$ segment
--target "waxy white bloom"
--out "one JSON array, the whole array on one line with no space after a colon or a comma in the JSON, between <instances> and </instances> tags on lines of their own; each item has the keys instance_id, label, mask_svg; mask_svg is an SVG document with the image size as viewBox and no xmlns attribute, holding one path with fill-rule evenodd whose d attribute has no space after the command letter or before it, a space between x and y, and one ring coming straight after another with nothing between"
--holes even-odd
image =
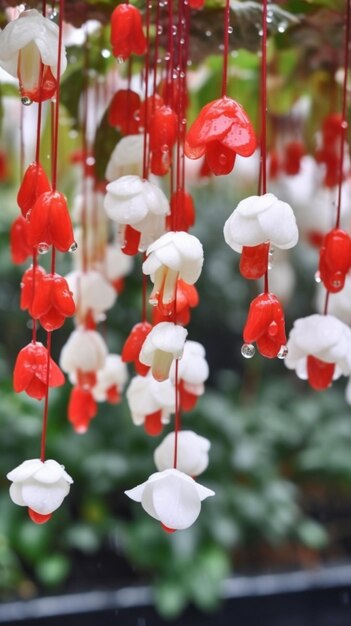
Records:
<instances>
[{"instance_id":1,"label":"waxy white bloom","mask_svg":"<svg viewBox=\"0 0 351 626\"><path fill-rule=\"evenodd\" d=\"M328 306L328 310L329 314L337 318L349 326L351 325L351 276L347 275L343 289L337 293L329 293ZM324 287L319 286L317 293L316 305L317 310L322 313L324 309L325 304L326 292Z\"/></svg>"},{"instance_id":2,"label":"waxy white bloom","mask_svg":"<svg viewBox=\"0 0 351 626\"><path fill-rule=\"evenodd\" d=\"M174 387L169 379L162 382L157 382L151 375L144 376L137 376L132 379L126 392L126 396L131 414L133 423L138 426L143 425L147 416L161 411L160 420L162 424L169 424L171 414L175 412L175 391Z\"/></svg>"},{"instance_id":3,"label":"waxy white bloom","mask_svg":"<svg viewBox=\"0 0 351 626\"><path fill-rule=\"evenodd\" d=\"M201 506L201 502L208 497L215 495L213 491L199 484L186 474L176 469L169 469L152 474L146 482L124 493L136 502L140 502L144 510L152 517L159 521L167 528L173 530L181 530L190 527L196 520L200 514Z\"/></svg>"},{"instance_id":4,"label":"waxy white bloom","mask_svg":"<svg viewBox=\"0 0 351 626\"><path fill-rule=\"evenodd\" d=\"M106 359L104 367L97 372L97 381L95 386L93 387L92 392L95 399L99 402L106 401L109 397L109 391L114 390L117 395L120 396L128 379L128 369L126 364L124 363L119 355L113 355L109 354Z\"/></svg>"},{"instance_id":5,"label":"waxy white bloom","mask_svg":"<svg viewBox=\"0 0 351 626\"><path fill-rule=\"evenodd\" d=\"M188 333L186 329L180 326L170 322L161 322L152 328L150 332L147 336L142 346L139 357L140 362L151 367L151 372L154 378L160 382L168 378L171 366L174 359L179 359L182 357L186 338Z\"/></svg>"},{"instance_id":6,"label":"waxy white bloom","mask_svg":"<svg viewBox=\"0 0 351 626\"><path fill-rule=\"evenodd\" d=\"M96 372L104 367L107 354L107 348L103 339L99 333L93 330L87 330L81 326L72 332L68 340L62 348L60 359L60 365L63 370L68 373L76 373L77 371L86 372Z\"/></svg>"},{"instance_id":7,"label":"waxy white bloom","mask_svg":"<svg viewBox=\"0 0 351 626\"><path fill-rule=\"evenodd\" d=\"M157 303L157 294L162 294L162 300L164 304L168 304L174 300L176 287L178 278L189 284L194 284L198 279L201 273L204 258L203 253L203 248L201 242L194 236L182 231L175 232L171 231L163 235L147 248L147 258L143 264L143 270L144 274L150 275L153 282L154 286L150 299L150 303L156 298Z\"/></svg>"},{"instance_id":8,"label":"waxy white bloom","mask_svg":"<svg viewBox=\"0 0 351 626\"><path fill-rule=\"evenodd\" d=\"M40 77L44 82L57 78L58 44L59 28L52 20L42 16L36 9L21 12L17 20L10 21L0 33L0 66L13 76L19 78L22 96L31 99L46 99L44 91L40 94ZM65 50L62 46L61 59L61 74L65 71L67 64ZM55 94L55 84L53 81L53 92L49 97ZM46 75L48 70L52 73L52 77ZM44 67L42 71L41 62Z\"/></svg>"},{"instance_id":9,"label":"waxy white bloom","mask_svg":"<svg viewBox=\"0 0 351 626\"><path fill-rule=\"evenodd\" d=\"M142 133L138 135L130 135L122 138L118 142L112 153L106 169L105 175L106 179L110 182L114 181L122 176L131 175L142 177L143 169L143 153L144 137Z\"/></svg>"},{"instance_id":10,"label":"waxy white bloom","mask_svg":"<svg viewBox=\"0 0 351 626\"><path fill-rule=\"evenodd\" d=\"M209 460L208 455L210 448L210 441L204 437L197 435L195 432L182 430L178 433L177 456L177 469L193 477L199 475L206 470ZM158 470L162 471L173 467L174 459L175 437L175 433L171 431L154 451L154 461Z\"/></svg>"},{"instance_id":11,"label":"waxy white bloom","mask_svg":"<svg viewBox=\"0 0 351 626\"><path fill-rule=\"evenodd\" d=\"M53 460L47 460L43 462L39 459L32 459L26 461L7 474L7 478L13 483L10 487L10 496L13 502L20 506L27 506L35 512L43 515L47 515L53 512L59 507L70 490L70 485L74 482L65 470L64 466Z\"/></svg>"},{"instance_id":12,"label":"waxy white bloom","mask_svg":"<svg viewBox=\"0 0 351 626\"><path fill-rule=\"evenodd\" d=\"M170 212L170 208L168 200L162 190L154 184L135 175L128 175L120 178L108 184L106 189L107 191L104 204L108 217L119 224L120 228L119 236L122 244L124 246L125 228L128 225L140 233L139 250L144 250L154 241L164 233L165 229L165 218Z\"/></svg>"},{"instance_id":13,"label":"waxy white bloom","mask_svg":"<svg viewBox=\"0 0 351 626\"><path fill-rule=\"evenodd\" d=\"M70 290L73 294L74 301L76 305L77 315L84 317L90 311L98 322L101 315L113 306L117 297L116 292L112 285L108 282L100 272L93 270L87 272L83 272L78 270L70 273L65 277L69 286Z\"/></svg>"},{"instance_id":14,"label":"waxy white bloom","mask_svg":"<svg viewBox=\"0 0 351 626\"><path fill-rule=\"evenodd\" d=\"M287 345L288 349L288 354L285 360L285 365L290 369L295 369L298 377L304 379L308 379L307 366L307 357L312 356L326 363L335 364L335 370L333 376L333 380L343 375L348 376L351 372L351 329L339 320L331 315L324 315L314 314L307 317L296 320L290 333Z\"/></svg>"},{"instance_id":15,"label":"waxy white bloom","mask_svg":"<svg viewBox=\"0 0 351 626\"><path fill-rule=\"evenodd\" d=\"M292 208L286 203L279 200L272 193L267 193L261 196L251 196L241 201L232 214L225 223L224 228L224 237L227 244L235 251L241 253L243 246L255 246L267 242L281 249L287 249L295 246L298 240L298 231L294 214Z\"/></svg>"},{"instance_id":16,"label":"waxy white bloom","mask_svg":"<svg viewBox=\"0 0 351 626\"><path fill-rule=\"evenodd\" d=\"M202 395L204 392L204 383L207 379L209 375L209 367L205 357L205 349L199 342L187 340L184 345L183 355L178 365L178 377L179 381L182 381L184 389L189 393L198 396ZM170 377L173 383L175 382L175 364L173 363L170 373Z\"/></svg>"}]
</instances>

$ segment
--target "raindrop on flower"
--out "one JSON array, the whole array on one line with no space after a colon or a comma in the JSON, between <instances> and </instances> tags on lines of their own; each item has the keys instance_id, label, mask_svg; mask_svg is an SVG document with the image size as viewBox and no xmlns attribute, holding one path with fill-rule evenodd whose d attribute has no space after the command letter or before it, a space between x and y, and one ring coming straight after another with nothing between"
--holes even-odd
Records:
<instances>
[{"instance_id":1,"label":"raindrop on flower","mask_svg":"<svg viewBox=\"0 0 351 626\"><path fill-rule=\"evenodd\" d=\"M314 279L317 284L321 283L321 280L320 273L321 272L317 271L314 276Z\"/></svg>"},{"instance_id":2,"label":"raindrop on flower","mask_svg":"<svg viewBox=\"0 0 351 626\"><path fill-rule=\"evenodd\" d=\"M25 96L21 98L21 100L22 104L26 106L30 106L32 103L33 102L29 97Z\"/></svg>"},{"instance_id":3,"label":"raindrop on flower","mask_svg":"<svg viewBox=\"0 0 351 626\"><path fill-rule=\"evenodd\" d=\"M246 344L246 343L242 345L241 349L241 353L243 357L247 359L251 359L254 356L255 352L255 348L253 344Z\"/></svg>"},{"instance_id":4,"label":"raindrop on flower","mask_svg":"<svg viewBox=\"0 0 351 626\"><path fill-rule=\"evenodd\" d=\"M78 245L76 241L74 241L70 247L68 251L71 253L77 252L75 251L78 249Z\"/></svg>"},{"instance_id":5,"label":"raindrop on flower","mask_svg":"<svg viewBox=\"0 0 351 626\"><path fill-rule=\"evenodd\" d=\"M288 347L286 345L282 345L277 355L278 358L281 359L285 359L288 354Z\"/></svg>"},{"instance_id":6,"label":"raindrop on flower","mask_svg":"<svg viewBox=\"0 0 351 626\"><path fill-rule=\"evenodd\" d=\"M49 246L46 242L42 242L37 245L37 249L38 253L42 255L46 254L49 250Z\"/></svg>"}]
</instances>

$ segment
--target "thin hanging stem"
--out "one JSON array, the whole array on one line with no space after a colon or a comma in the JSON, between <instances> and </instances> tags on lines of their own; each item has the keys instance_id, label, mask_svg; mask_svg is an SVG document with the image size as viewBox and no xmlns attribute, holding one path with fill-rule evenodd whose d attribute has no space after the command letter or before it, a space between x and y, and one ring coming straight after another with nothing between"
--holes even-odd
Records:
<instances>
[{"instance_id":1,"label":"thin hanging stem","mask_svg":"<svg viewBox=\"0 0 351 626\"><path fill-rule=\"evenodd\" d=\"M261 50L262 54L261 59L261 139L260 162L259 180L260 194L267 194L267 0L263 0L262 11L262 45ZM267 265L264 277L264 293L269 293L268 257L267 255Z\"/></svg>"},{"instance_id":2,"label":"thin hanging stem","mask_svg":"<svg viewBox=\"0 0 351 626\"><path fill-rule=\"evenodd\" d=\"M229 49L229 43L230 21L230 0L226 0L225 10L224 17L224 35L223 42L224 46L223 53L223 58L222 81L222 85L221 96L224 97L227 91L228 73Z\"/></svg>"},{"instance_id":3,"label":"thin hanging stem","mask_svg":"<svg viewBox=\"0 0 351 626\"><path fill-rule=\"evenodd\" d=\"M48 357L47 361L46 380L46 392L44 401L44 405L42 426L41 449L41 461L44 462L46 454L46 440L48 420L49 398L50 369L51 355L51 347L52 333L48 331L47 336L47 349Z\"/></svg>"},{"instance_id":4,"label":"thin hanging stem","mask_svg":"<svg viewBox=\"0 0 351 626\"><path fill-rule=\"evenodd\" d=\"M58 25L59 29L58 44L57 75L56 101L54 113L54 133L53 154L52 177L52 186L54 191L56 191L57 183L58 155L58 139L59 117L60 86L61 64L62 39L63 27L64 0L59 0L59 20Z\"/></svg>"},{"instance_id":5,"label":"thin hanging stem","mask_svg":"<svg viewBox=\"0 0 351 626\"><path fill-rule=\"evenodd\" d=\"M340 227L341 205L342 191L345 144L348 125L347 122L347 84L349 65L350 32L351 18L351 0L347 0L346 19L346 29L344 45L344 72L342 96L342 125L340 143L340 163L338 187L337 212L336 221L336 228Z\"/></svg>"},{"instance_id":6,"label":"thin hanging stem","mask_svg":"<svg viewBox=\"0 0 351 626\"><path fill-rule=\"evenodd\" d=\"M173 463L174 469L177 469L178 455L178 437L181 426L180 404L179 401L179 363L178 358L175 362L175 387L176 391L175 396L175 419L174 430L175 434L174 447L174 456Z\"/></svg>"}]
</instances>

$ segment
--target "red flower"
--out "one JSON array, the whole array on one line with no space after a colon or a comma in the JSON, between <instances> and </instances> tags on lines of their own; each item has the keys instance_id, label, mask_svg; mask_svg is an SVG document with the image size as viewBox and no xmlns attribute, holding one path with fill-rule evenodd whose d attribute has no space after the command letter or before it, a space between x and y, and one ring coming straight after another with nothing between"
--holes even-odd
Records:
<instances>
[{"instance_id":1,"label":"red flower","mask_svg":"<svg viewBox=\"0 0 351 626\"><path fill-rule=\"evenodd\" d=\"M189 228L193 226L195 222L195 208L192 196L187 192L180 189L173 193L170 200L170 207L171 211L170 215L166 217L166 226L171 230L179 230L188 232Z\"/></svg>"},{"instance_id":2,"label":"red flower","mask_svg":"<svg viewBox=\"0 0 351 626\"><path fill-rule=\"evenodd\" d=\"M141 232L135 229L131 225L127 224L124 230L124 239L123 244L121 248L123 253L131 256L136 255L139 251L139 247L141 236Z\"/></svg>"},{"instance_id":3,"label":"red flower","mask_svg":"<svg viewBox=\"0 0 351 626\"><path fill-rule=\"evenodd\" d=\"M346 276L351 266L351 239L347 232L340 229L334 229L325 236L320 252L319 267L320 277L326 289L332 293L336 293L342 290L344 286Z\"/></svg>"},{"instance_id":4,"label":"red flower","mask_svg":"<svg viewBox=\"0 0 351 626\"><path fill-rule=\"evenodd\" d=\"M252 155L256 147L256 142L254 130L248 117L241 105L225 96L217 100L210 102L203 108L187 134L185 144L185 155L192 159L197 159L204 155L211 171L216 175L228 174L233 169L236 155L247 156Z\"/></svg>"},{"instance_id":5,"label":"red flower","mask_svg":"<svg viewBox=\"0 0 351 626\"><path fill-rule=\"evenodd\" d=\"M175 112L169 106L163 105L155 110L151 116L149 129L151 160L150 168L152 173L159 176L165 175L169 170L172 159L172 151L177 139L178 131L178 118Z\"/></svg>"},{"instance_id":6,"label":"red flower","mask_svg":"<svg viewBox=\"0 0 351 626\"><path fill-rule=\"evenodd\" d=\"M36 162L32 162L27 168L17 195L17 203L21 210L23 216L25 217L29 216L30 212L40 195L51 190L51 186L47 176L44 170L40 164Z\"/></svg>"},{"instance_id":7,"label":"red flower","mask_svg":"<svg viewBox=\"0 0 351 626\"><path fill-rule=\"evenodd\" d=\"M199 10L203 8L205 1L206 0L189 0L189 5L191 9L195 10Z\"/></svg>"},{"instance_id":8,"label":"red flower","mask_svg":"<svg viewBox=\"0 0 351 626\"><path fill-rule=\"evenodd\" d=\"M311 387L315 390L320 391L325 389L329 387L332 383L335 367L335 363L328 363L321 360L311 355L307 356L307 368L308 380Z\"/></svg>"},{"instance_id":9,"label":"red flower","mask_svg":"<svg viewBox=\"0 0 351 626\"><path fill-rule=\"evenodd\" d=\"M139 10L131 4L123 4L118 5L114 10L111 17L111 43L114 56L124 61L129 58L132 53L141 55L145 52L147 43L143 32L141 16Z\"/></svg>"},{"instance_id":10,"label":"red flower","mask_svg":"<svg viewBox=\"0 0 351 626\"><path fill-rule=\"evenodd\" d=\"M158 410L151 414L146 415L144 423L144 429L147 434L151 436L158 436L162 431L164 426L161 420L162 418L162 410Z\"/></svg>"},{"instance_id":11,"label":"red flower","mask_svg":"<svg viewBox=\"0 0 351 626\"><path fill-rule=\"evenodd\" d=\"M305 149L304 144L300 141L295 140L288 143L285 148L284 165L284 169L287 175L297 175L300 170L301 160L305 153Z\"/></svg>"},{"instance_id":12,"label":"red flower","mask_svg":"<svg viewBox=\"0 0 351 626\"><path fill-rule=\"evenodd\" d=\"M239 267L241 275L247 279L253 279L255 280L261 278L267 270L268 266L268 258L270 243L264 243L254 246L243 246L241 254L240 263Z\"/></svg>"},{"instance_id":13,"label":"red flower","mask_svg":"<svg viewBox=\"0 0 351 626\"><path fill-rule=\"evenodd\" d=\"M24 273L21 282L21 290L20 307L23 311L27 309L31 317L32 315L31 309L35 290L41 279L46 274L44 269L40 266L36 265L34 272L35 276L33 276L33 266L29 267ZM34 286L33 283L33 277L34 279Z\"/></svg>"},{"instance_id":14,"label":"red flower","mask_svg":"<svg viewBox=\"0 0 351 626\"><path fill-rule=\"evenodd\" d=\"M139 361L139 354L146 337L152 329L152 325L147 322L140 322L133 327L124 344L121 355L123 362L134 362L135 369L138 374L142 376L146 375L150 368Z\"/></svg>"},{"instance_id":15,"label":"red flower","mask_svg":"<svg viewBox=\"0 0 351 626\"><path fill-rule=\"evenodd\" d=\"M35 247L41 244L52 245L61 252L66 252L75 244L74 239L72 225L65 196L61 193L57 191L50 191L40 195L37 200L32 210L30 220L28 232L28 239L31 246Z\"/></svg>"},{"instance_id":16,"label":"red flower","mask_svg":"<svg viewBox=\"0 0 351 626\"><path fill-rule=\"evenodd\" d=\"M186 326L190 320L190 309L198 306L199 300L198 292L195 285L190 285L178 278L177 287L175 307L176 305L176 311L174 311L174 302L167 304L162 304L162 296L159 300L157 305L153 309L153 324L155 325L160 322L165 321L173 321L177 324ZM175 314L175 321L174 319L174 312Z\"/></svg>"},{"instance_id":17,"label":"red flower","mask_svg":"<svg viewBox=\"0 0 351 626\"><path fill-rule=\"evenodd\" d=\"M123 135L127 135L138 134L140 124L137 113L140 108L140 96L135 92L129 89L118 90L113 97L109 108L108 119L110 125L119 128Z\"/></svg>"},{"instance_id":18,"label":"red flower","mask_svg":"<svg viewBox=\"0 0 351 626\"><path fill-rule=\"evenodd\" d=\"M75 304L67 282L64 278L57 274L43 274L40 278L36 287L33 300L31 307L31 314L34 319L38 319L44 329L48 332L58 329L63 325L65 318L73 316L75 312Z\"/></svg>"},{"instance_id":19,"label":"red flower","mask_svg":"<svg viewBox=\"0 0 351 626\"><path fill-rule=\"evenodd\" d=\"M267 358L273 358L277 356L281 349L286 343L285 324L283 308L275 295L270 293L264 293L255 298L250 305L248 316L243 332L243 336L245 343L251 344L255 342L260 353Z\"/></svg>"},{"instance_id":20,"label":"red flower","mask_svg":"<svg viewBox=\"0 0 351 626\"><path fill-rule=\"evenodd\" d=\"M157 110L163 106L164 104L163 98L158 93L154 93L151 97L150 95L143 103L142 101L139 112L139 121L140 127L145 127L145 123L150 121L151 117L155 112Z\"/></svg>"},{"instance_id":21,"label":"red flower","mask_svg":"<svg viewBox=\"0 0 351 626\"><path fill-rule=\"evenodd\" d=\"M15 219L11 226L10 233L10 245L12 262L15 264L20 264L26 261L27 257L32 255L33 249L29 246L28 241L28 223L21 214L20 216Z\"/></svg>"},{"instance_id":22,"label":"red flower","mask_svg":"<svg viewBox=\"0 0 351 626\"><path fill-rule=\"evenodd\" d=\"M14 389L17 394L24 391L31 397L41 400L46 395L47 383L48 351L40 342L31 342L20 351L17 357L14 369L13 382ZM57 387L63 385L65 381L64 374L50 356L49 377L49 387Z\"/></svg>"},{"instance_id":23,"label":"red flower","mask_svg":"<svg viewBox=\"0 0 351 626\"><path fill-rule=\"evenodd\" d=\"M199 396L195 394L190 392L186 389L182 380L180 380L179 385L179 398L180 406L183 411L190 411L194 409L196 405Z\"/></svg>"},{"instance_id":24,"label":"red flower","mask_svg":"<svg viewBox=\"0 0 351 626\"><path fill-rule=\"evenodd\" d=\"M79 386L75 386L71 391L68 409L68 418L77 433L85 433L88 429L90 422L97 414L97 404L91 392L90 391Z\"/></svg>"},{"instance_id":25,"label":"red flower","mask_svg":"<svg viewBox=\"0 0 351 626\"><path fill-rule=\"evenodd\" d=\"M23 84L21 80L20 61L19 64L19 82L21 97L24 98L29 98L29 100L36 102L42 102L50 99L55 95L57 87L57 81L51 72L51 68L47 65L42 65L38 73L37 84L31 89L26 88ZM19 53L19 60L21 57L21 50Z\"/></svg>"}]
</instances>

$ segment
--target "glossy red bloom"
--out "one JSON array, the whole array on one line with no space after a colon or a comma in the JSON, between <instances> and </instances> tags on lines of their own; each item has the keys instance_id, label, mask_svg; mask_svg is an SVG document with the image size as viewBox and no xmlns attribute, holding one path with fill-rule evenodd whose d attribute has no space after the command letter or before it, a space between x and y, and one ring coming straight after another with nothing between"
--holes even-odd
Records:
<instances>
[{"instance_id":1,"label":"glossy red bloom","mask_svg":"<svg viewBox=\"0 0 351 626\"><path fill-rule=\"evenodd\" d=\"M31 305L31 314L34 319L38 319L43 328L48 332L58 329L62 326L66 318L74 315L75 311L75 305L72 294L66 280L58 274L45 274L40 276L35 289L33 301Z\"/></svg>"},{"instance_id":2,"label":"glossy red bloom","mask_svg":"<svg viewBox=\"0 0 351 626\"><path fill-rule=\"evenodd\" d=\"M241 254L240 263L239 267L241 275L247 279L259 279L264 275L268 267L269 243L264 243L256 246L243 246Z\"/></svg>"},{"instance_id":3,"label":"glossy red bloom","mask_svg":"<svg viewBox=\"0 0 351 626\"><path fill-rule=\"evenodd\" d=\"M31 89L26 88L21 81L21 73L19 69L19 85L22 98L27 98L34 102L43 102L50 99L55 95L57 87L57 80L52 74L50 66L46 65L41 65L41 68L38 73L37 84ZM21 50L19 53L19 67L20 69L20 64Z\"/></svg>"},{"instance_id":4,"label":"glossy red bloom","mask_svg":"<svg viewBox=\"0 0 351 626\"><path fill-rule=\"evenodd\" d=\"M67 252L75 244L71 219L69 213L65 196L61 193L57 191L50 191L40 195L37 200L31 212L28 234L29 243L34 247L40 246L40 244L52 245L61 252Z\"/></svg>"},{"instance_id":5,"label":"glossy red bloom","mask_svg":"<svg viewBox=\"0 0 351 626\"><path fill-rule=\"evenodd\" d=\"M284 169L287 175L294 175L298 174L300 170L301 160L305 153L305 148L303 142L295 140L288 143L285 148L284 165Z\"/></svg>"},{"instance_id":6,"label":"glossy red bloom","mask_svg":"<svg viewBox=\"0 0 351 626\"><path fill-rule=\"evenodd\" d=\"M111 385L106 391L106 399L109 404L117 404L121 402L121 395L119 389L117 385Z\"/></svg>"},{"instance_id":7,"label":"glossy red bloom","mask_svg":"<svg viewBox=\"0 0 351 626\"><path fill-rule=\"evenodd\" d=\"M80 386L75 386L71 391L68 408L68 418L76 432L82 434L87 431L91 421L97 415L97 404L90 390L81 388Z\"/></svg>"},{"instance_id":8,"label":"glossy red bloom","mask_svg":"<svg viewBox=\"0 0 351 626\"><path fill-rule=\"evenodd\" d=\"M319 267L320 277L326 289L332 293L336 293L342 290L344 286L346 276L351 266L351 239L347 232L340 229L334 229L325 236L320 252Z\"/></svg>"},{"instance_id":9,"label":"glossy red bloom","mask_svg":"<svg viewBox=\"0 0 351 626\"><path fill-rule=\"evenodd\" d=\"M24 273L22 277L21 283L21 287L20 308L23 310L27 310L32 317L31 309L33 301L35 289L39 283L42 278L46 274L44 269L40 266L36 264L33 276L33 266L29 267Z\"/></svg>"},{"instance_id":10,"label":"glossy red bloom","mask_svg":"<svg viewBox=\"0 0 351 626\"><path fill-rule=\"evenodd\" d=\"M188 232L189 228L193 226L195 222L195 208L192 196L187 192L180 189L173 193L170 200L170 207L171 211L169 216L166 217L166 225L169 230L179 230Z\"/></svg>"},{"instance_id":11,"label":"glossy red bloom","mask_svg":"<svg viewBox=\"0 0 351 626\"><path fill-rule=\"evenodd\" d=\"M40 163L32 162L27 168L18 192L17 199L18 206L20 207L22 214L25 217L29 216L33 207L40 195L51 190L51 185L45 172Z\"/></svg>"},{"instance_id":12,"label":"glossy red bloom","mask_svg":"<svg viewBox=\"0 0 351 626\"><path fill-rule=\"evenodd\" d=\"M186 90L184 90L184 84L181 84L177 77L169 80L161 80L158 86L157 90L162 98L164 103L170 105L174 111L184 110L185 112L188 107L189 103L189 99L188 94ZM180 104L180 97L182 101Z\"/></svg>"},{"instance_id":13,"label":"glossy red bloom","mask_svg":"<svg viewBox=\"0 0 351 626\"><path fill-rule=\"evenodd\" d=\"M335 363L328 363L321 360L311 355L307 356L307 369L308 379L310 386L314 389L318 391L323 390L329 387L332 383L335 367Z\"/></svg>"},{"instance_id":14,"label":"glossy red bloom","mask_svg":"<svg viewBox=\"0 0 351 626\"><path fill-rule=\"evenodd\" d=\"M24 391L31 397L41 400L45 396L47 387L47 379L48 351L41 342L31 342L20 351L17 357L14 369L13 382L14 389L16 393ZM63 373L50 356L49 377L49 387L58 387L64 384L65 380Z\"/></svg>"},{"instance_id":15,"label":"glossy red bloom","mask_svg":"<svg viewBox=\"0 0 351 626\"><path fill-rule=\"evenodd\" d=\"M246 157L252 155L256 147L256 140L254 130L248 117L241 105L230 98L225 96L217 100L210 102L201 110L199 115L188 131L185 142L185 153L188 158L197 159L204 155L211 170L215 175L221 175L228 174L233 168L236 154Z\"/></svg>"},{"instance_id":16,"label":"glossy red bloom","mask_svg":"<svg viewBox=\"0 0 351 626\"><path fill-rule=\"evenodd\" d=\"M10 246L12 262L15 264L20 264L25 262L27 258L33 254L33 249L28 243L28 223L21 214L13 222L11 226L10 233Z\"/></svg>"},{"instance_id":17,"label":"glossy red bloom","mask_svg":"<svg viewBox=\"0 0 351 626\"><path fill-rule=\"evenodd\" d=\"M161 420L162 416L162 411L158 410L151 414L146 415L144 423L144 429L148 435L153 436L158 436L162 431L164 426Z\"/></svg>"},{"instance_id":18,"label":"glossy red bloom","mask_svg":"<svg viewBox=\"0 0 351 626\"><path fill-rule=\"evenodd\" d=\"M128 59L132 53L142 55L146 50L147 43L143 32L141 15L138 9L131 4L127 4L123 3L118 5L114 10L111 17L111 43L114 56L123 60Z\"/></svg>"},{"instance_id":19,"label":"glossy red bloom","mask_svg":"<svg viewBox=\"0 0 351 626\"><path fill-rule=\"evenodd\" d=\"M121 355L123 362L134 362L135 369L138 374L142 376L146 375L150 368L139 361L139 354L146 337L152 329L152 325L147 322L140 322L133 327L124 344Z\"/></svg>"},{"instance_id":20,"label":"glossy red bloom","mask_svg":"<svg viewBox=\"0 0 351 626\"><path fill-rule=\"evenodd\" d=\"M52 516L52 513L47 514L45 515L38 513L32 509L28 507L28 513L31 520L35 523L40 525L50 520Z\"/></svg>"},{"instance_id":21,"label":"glossy red bloom","mask_svg":"<svg viewBox=\"0 0 351 626\"><path fill-rule=\"evenodd\" d=\"M119 129L123 135L127 135L138 134L139 130L139 111L141 102L140 97L137 93L129 89L122 89L117 91L113 97L109 108L108 119L110 125Z\"/></svg>"},{"instance_id":22,"label":"glossy red bloom","mask_svg":"<svg viewBox=\"0 0 351 626\"><path fill-rule=\"evenodd\" d=\"M121 248L123 253L127 255L134 256L139 252L139 248L141 236L141 232L135 229L131 225L127 224L124 230L124 240Z\"/></svg>"},{"instance_id":23,"label":"glossy red bloom","mask_svg":"<svg viewBox=\"0 0 351 626\"><path fill-rule=\"evenodd\" d=\"M151 159L150 168L152 173L159 176L162 176L168 173L172 160L172 152L178 136L178 117L171 107L164 105L155 110L151 116L149 127L149 147L151 154Z\"/></svg>"},{"instance_id":24,"label":"glossy red bloom","mask_svg":"<svg viewBox=\"0 0 351 626\"><path fill-rule=\"evenodd\" d=\"M154 325L163 321L173 321L177 324L185 326L190 322L190 309L198 306L199 300L198 292L195 285L189 285L179 278L177 282L176 311L174 311L174 301L169 304L164 304L162 301L162 297L159 297L157 306L153 307L153 321ZM175 314L175 321L174 319L174 312Z\"/></svg>"},{"instance_id":25,"label":"glossy red bloom","mask_svg":"<svg viewBox=\"0 0 351 626\"><path fill-rule=\"evenodd\" d=\"M273 358L277 356L281 349L286 343L285 324L283 308L275 295L270 293L265 293L259 295L251 302L247 320L243 332L244 342L248 344L256 343L258 349L262 356L269 358Z\"/></svg>"},{"instance_id":26,"label":"glossy red bloom","mask_svg":"<svg viewBox=\"0 0 351 626\"><path fill-rule=\"evenodd\" d=\"M144 127L147 120L148 125L151 118L155 111L164 105L163 98L157 93L155 93L151 96L150 96L143 102L141 104L138 117L139 117L139 121L140 127Z\"/></svg>"}]
</instances>

